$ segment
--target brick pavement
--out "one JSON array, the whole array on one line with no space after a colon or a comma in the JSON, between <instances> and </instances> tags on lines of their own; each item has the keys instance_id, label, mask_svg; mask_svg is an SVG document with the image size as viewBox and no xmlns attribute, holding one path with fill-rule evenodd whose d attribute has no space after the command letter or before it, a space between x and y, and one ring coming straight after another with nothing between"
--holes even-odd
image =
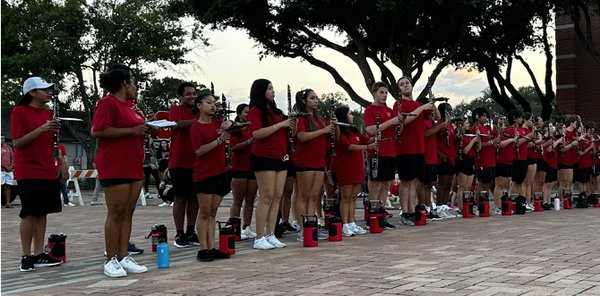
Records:
<instances>
[{"instance_id":1,"label":"brick pavement","mask_svg":"<svg viewBox=\"0 0 600 296\"><path fill-rule=\"evenodd\" d=\"M156 269L156 257L150 251L150 242L144 238L153 223L166 223L171 239L174 234L170 208L138 207L135 213L132 241L145 249L145 254L135 256L137 261L150 267L148 273L110 280L102 273L104 206L65 208L62 213L49 216L48 233L64 232L68 234L67 244L68 262L58 267L40 268L30 273L18 272L20 249L18 233L18 208L2 209L1 294L38 295L80 295L84 294L147 295L309 295L317 294L360 295L600 295L600 233L598 229L600 209L578 209L529 213L524 216L454 219L432 222L423 227L400 227L377 234L346 238L341 242L320 242L319 248L303 248L290 233L282 240L289 245L284 249L268 251L253 251L250 241L239 242L233 259L202 263L195 261L196 249L177 249L171 246L171 268L163 270ZM228 207L221 207L218 214L220 220L228 216ZM362 217L362 210L358 210L357 217Z\"/></svg>"}]
</instances>

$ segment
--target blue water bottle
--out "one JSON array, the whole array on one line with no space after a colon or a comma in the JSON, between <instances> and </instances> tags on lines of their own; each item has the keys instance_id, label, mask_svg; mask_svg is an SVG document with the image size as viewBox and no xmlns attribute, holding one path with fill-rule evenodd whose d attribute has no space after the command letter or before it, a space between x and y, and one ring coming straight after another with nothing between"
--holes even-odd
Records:
<instances>
[{"instance_id":1,"label":"blue water bottle","mask_svg":"<svg viewBox=\"0 0 600 296\"><path fill-rule=\"evenodd\" d=\"M157 264L159 269L163 269L171 267L170 266L169 251L169 247L168 243L159 243L157 249Z\"/></svg>"}]
</instances>

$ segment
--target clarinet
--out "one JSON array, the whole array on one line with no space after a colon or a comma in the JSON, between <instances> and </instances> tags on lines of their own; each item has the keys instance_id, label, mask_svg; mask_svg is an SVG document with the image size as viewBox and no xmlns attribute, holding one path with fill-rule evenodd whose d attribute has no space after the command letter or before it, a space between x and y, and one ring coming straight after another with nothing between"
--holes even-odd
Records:
<instances>
[{"instance_id":1,"label":"clarinet","mask_svg":"<svg viewBox=\"0 0 600 296\"><path fill-rule=\"evenodd\" d=\"M373 179L377 178L378 176L378 160L379 162L378 155L378 149L376 149L375 148L373 157L371 160L372 163L371 168L371 174ZM376 120L375 124L376 126L375 139L375 143L379 143L380 133L380 112L378 112L376 116Z\"/></svg>"},{"instance_id":2,"label":"clarinet","mask_svg":"<svg viewBox=\"0 0 600 296\"><path fill-rule=\"evenodd\" d=\"M294 142L293 135L294 137L293 131L290 127L289 131L288 142L288 151L289 157L292 157L292 153L295 151ZM289 83L287 86L287 95L288 113L288 117L291 118L292 114L291 90Z\"/></svg>"},{"instance_id":3,"label":"clarinet","mask_svg":"<svg viewBox=\"0 0 600 296\"><path fill-rule=\"evenodd\" d=\"M335 148L335 133L330 133L330 156L334 156L336 155ZM335 106L332 100L330 108L330 126L332 127L334 126L334 122L333 120L335 116L334 112L335 110Z\"/></svg>"},{"instance_id":4,"label":"clarinet","mask_svg":"<svg viewBox=\"0 0 600 296\"><path fill-rule=\"evenodd\" d=\"M446 124L446 146L449 147L450 147L450 130L452 126L451 123L450 119L451 117L450 105L447 103L446 102L445 108L446 112L445 113L447 126Z\"/></svg>"},{"instance_id":5,"label":"clarinet","mask_svg":"<svg viewBox=\"0 0 600 296\"><path fill-rule=\"evenodd\" d=\"M516 153L517 159L520 155L520 148L518 142L518 135L519 137L518 131L518 127L515 126L514 135L515 139L515 143L514 145Z\"/></svg>"},{"instance_id":6,"label":"clarinet","mask_svg":"<svg viewBox=\"0 0 600 296\"><path fill-rule=\"evenodd\" d=\"M430 77L428 90L429 96L429 100L433 105L435 97L432 92L432 82ZM432 112L430 116L430 119L432 124L432 128L435 127L435 110L432 110Z\"/></svg>"},{"instance_id":7,"label":"clarinet","mask_svg":"<svg viewBox=\"0 0 600 296\"><path fill-rule=\"evenodd\" d=\"M459 130L458 128L459 134L457 136L459 140L459 148L458 159L460 160L464 159L462 158L463 150L463 139L462 126Z\"/></svg>"},{"instance_id":8,"label":"clarinet","mask_svg":"<svg viewBox=\"0 0 600 296\"><path fill-rule=\"evenodd\" d=\"M401 123L397 123L399 124L396 127L396 143L401 143L401 134L402 128ZM397 115L399 116L401 115L402 103L402 92L400 92L398 102L397 109L398 107Z\"/></svg>"},{"instance_id":9,"label":"clarinet","mask_svg":"<svg viewBox=\"0 0 600 296\"><path fill-rule=\"evenodd\" d=\"M479 159L480 155L481 148L480 141L480 130L478 124L479 123L475 123L475 127L476 135L479 140L479 141L475 143L476 160L477 159Z\"/></svg>"},{"instance_id":10,"label":"clarinet","mask_svg":"<svg viewBox=\"0 0 600 296\"><path fill-rule=\"evenodd\" d=\"M59 112L58 103L59 105L58 95L60 91L56 85L55 83L54 85L52 98L53 102L53 119L51 120L58 122ZM61 158L61 155L58 147L59 137L59 133L60 129L54 131L53 140L53 156L56 160L56 158Z\"/></svg>"},{"instance_id":11,"label":"clarinet","mask_svg":"<svg viewBox=\"0 0 600 296\"><path fill-rule=\"evenodd\" d=\"M228 139L224 141L225 151L225 167L227 168L231 168L231 158L230 143ZM222 94L221 97L221 101L224 119L229 122L229 113L227 109L227 102L226 98L224 94Z\"/></svg>"},{"instance_id":12,"label":"clarinet","mask_svg":"<svg viewBox=\"0 0 600 296\"><path fill-rule=\"evenodd\" d=\"M500 156L500 147L501 137L503 130L503 126L501 126L499 122L501 118L499 117L498 116L497 127L497 138L498 140L496 146L495 144L496 158L499 158Z\"/></svg>"}]
</instances>

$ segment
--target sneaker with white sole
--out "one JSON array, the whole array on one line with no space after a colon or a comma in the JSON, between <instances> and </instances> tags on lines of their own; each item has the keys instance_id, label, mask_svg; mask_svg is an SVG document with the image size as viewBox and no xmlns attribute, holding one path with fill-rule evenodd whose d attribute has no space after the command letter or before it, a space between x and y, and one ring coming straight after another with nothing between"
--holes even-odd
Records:
<instances>
[{"instance_id":1,"label":"sneaker with white sole","mask_svg":"<svg viewBox=\"0 0 600 296\"><path fill-rule=\"evenodd\" d=\"M323 217L319 217L318 220L318 225L321 227L325 227L325 222Z\"/></svg>"},{"instance_id":2,"label":"sneaker with white sole","mask_svg":"<svg viewBox=\"0 0 600 296\"><path fill-rule=\"evenodd\" d=\"M60 260L52 258L46 253L42 253L42 254L34 256L34 260L33 264L35 268L43 267L47 267L56 266L61 264L64 263Z\"/></svg>"},{"instance_id":3,"label":"sneaker with white sole","mask_svg":"<svg viewBox=\"0 0 600 296\"><path fill-rule=\"evenodd\" d=\"M267 236L264 236L260 238L255 238L253 246L254 249L265 250L270 250L275 248L276 247L269 243L266 237Z\"/></svg>"},{"instance_id":4,"label":"sneaker with white sole","mask_svg":"<svg viewBox=\"0 0 600 296\"><path fill-rule=\"evenodd\" d=\"M266 238L269 244L273 245L276 248L285 248L286 246L286 244L278 240L275 235L267 235Z\"/></svg>"},{"instance_id":5,"label":"sneaker with white sole","mask_svg":"<svg viewBox=\"0 0 600 296\"><path fill-rule=\"evenodd\" d=\"M295 220L290 223L293 228L300 230L301 228L299 222L296 220Z\"/></svg>"},{"instance_id":6,"label":"sneaker with white sole","mask_svg":"<svg viewBox=\"0 0 600 296\"><path fill-rule=\"evenodd\" d=\"M502 210L498 207L496 207L493 212L495 215L500 215L502 214Z\"/></svg>"},{"instance_id":7,"label":"sneaker with white sole","mask_svg":"<svg viewBox=\"0 0 600 296\"><path fill-rule=\"evenodd\" d=\"M104 274L110 277L122 277L127 276L127 273L120 264L116 257L112 257L111 259L104 264Z\"/></svg>"},{"instance_id":8,"label":"sneaker with white sole","mask_svg":"<svg viewBox=\"0 0 600 296\"><path fill-rule=\"evenodd\" d=\"M252 239L257 237L257 236L256 232L253 231L250 226L245 227L247 228L241 230L241 236L243 240L244 235L247 238Z\"/></svg>"},{"instance_id":9,"label":"sneaker with white sole","mask_svg":"<svg viewBox=\"0 0 600 296\"><path fill-rule=\"evenodd\" d=\"M159 203L158 207L167 207L171 205L171 203L169 202L164 202L160 204Z\"/></svg>"},{"instance_id":10,"label":"sneaker with white sole","mask_svg":"<svg viewBox=\"0 0 600 296\"><path fill-rule=\"evenodd\" d=\"M367 233L367 230L364 229L358 225L355 224L355 222L353 222L349 225L351 225L351 231L355 234L359 235L363 235Z\"/></svg>"},{"instance_id":11,"label":"sneaker with white sole","mask_svg":"<svg viewBox=\"0 0 600 296\"><path fill-rule=\"evenodd\" d=\"M303 242L303 234L301 231L297 233L296 241L299 242Z\"/></svg>"},{"instance_id":12,"label":"sneaker with white sole","mask_svg":"<svg viewBox=\"0 0 600 296\"><path fill-rule=\"evenodd\" d=\"M354 232L350 229L350 224L344 224L342 228L342 236L346 237L350 237L355 236Z\"/></svg>"},{"instance_id":13,"label":"sneaker with white sole","mask_svg":"<svg viewBox=\"0 0 600 296\"><path fill-rule=\"evenodd\" d=\"M147 270L146 266L138 264L129 254L128 256L124 257L119 263L123 270L128 273L145 273Z\"/></svg>"},{"instance_id":14,"label":"sneaker with white sole","mask_svg":"<svg viewBox=\"0 0 600 296\"><path fill-rule=\"evenodd\" d=\"M64 203L64 206L75 207L76 205L74 203L70 202L66 203Z\"/></svg>"},{"instance_id":15,"label":"sneaker with white sole","mask_svg":"<svg viewBox=\"0 0 600 296\"><path fill-rule=\"evenodd\" d=\"M328 230L323 229L321 230L316 231L318 232L318 240L328 240L329 238L329 234Z\"/></svg>"},{"instance_id":16,"label":"sneaker with white sole","mask_svg":"<svg viewBox=\"0 0 600 296\"><path fill-rule=\"evenodd\" d=\"M103 205L103 203L101 202L95 201L91 201L90 205L93 206L99 205Z\"/></svg>"}]
</instances>

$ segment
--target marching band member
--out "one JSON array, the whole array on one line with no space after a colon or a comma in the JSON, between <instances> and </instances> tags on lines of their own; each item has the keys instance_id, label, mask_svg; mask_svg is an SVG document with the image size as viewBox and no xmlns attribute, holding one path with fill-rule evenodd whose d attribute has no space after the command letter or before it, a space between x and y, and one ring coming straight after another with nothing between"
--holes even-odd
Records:
<instances>
[{"instance_id":1,"label":"marching band member","mask_svg":"<svg viewBox=\"0 0 600 296\"><path fill-rule=\"evenodd\" d=\"M560 198L562 198L564 190L572 190L573 176L573 164L575 161L576 155L576 151L575 147L578 147L578 143L576 139L576 130L578 118L572 115L566 118L565 123L565 128L560 147L558 153L557 165L558 171L558 193Z\"/></svg>"},{"instance_id":2,"label":"marching band member","mask_svg":"<svg viewBox=\"0 0 600 296\"><path fill-rule=\"evenodd\" d=\"M231 172L232 178L231 185L233 200L230 210L230 217L238 217L240 214L242 203L244 204L242 219L242 225L241 239L256 238L256 234L251 228L252 215L254 208L254 201L258 188L254 174L250 169L250 146L253 141L252 135L247 127L231 134L230 141L232 152L232 165ZM236 109L236 122L244 123L249 122L247 118L250 107L246 104L239 104Z\"/></svg>"},{"instance_id":3,"label":"marching band member","mask_svg":"<svg viewBox=\"0 0 600 296\"><path fill-rule=\"evenodd\" d=\"M458 153L459 155L456 160L457 184L456 203L461 211L462 209L462 200L464 191L470 190L475 174L474 164L475 162L475 145L479 144L479 138L465 135L470 131L469 119L466 117L460 128L459 138Z\"/></svg>"},{"instance_id":4,"label":"marching band member","mask_svg":"<svg viewBox=\"0 0 600 296\"><path fill-rule=\"evenodd\" d=\"M524 123L530 125L531 113L527 112L524 116L520 111L514 110L509 113L509 123L515 127L515 133L517 140L514 145L513 152L515 156L513 161L512 180L510 192L512 194L518 194L521 196L525 196L524 187L524 182L527 172L527 137L531 136L528 128L523 128Z\"/></svg>"},{"instance_id":5,"label":"marching band member","mask_svg":"<svg viewBox=\"0 0 600 296\"><path fill-rule=\"evenodd\" d=\"M260 195L258 206L256 210L256 228L257 235L253 248L263 250L286 247L286 245L278 240L274 235L280 203L287 175L287 165L286 160L290 157L286 154L287 146L286 127L294 128L294 121L289 118L284 120L281 110L277 108L274 98L275 94L271 82L265 79L258 79L253 82L250 95L250 107L248 119L251 123L249 128L254 140L251 146L251 170L255 173Z\"/></svg>"},{"instance_id":6,"label":"marching band member","mask_svg":"<svg viewBox=\"0 0 600 296\"><path fill-rule=\"evenodd\" d=\"M490 192L491 188L491 184L495 177L496 157L495 159L496 131L492 131L490 127L486 125L489 115L488 111L482 107L476 107L472 114L474 123L471 129L471 133L478 135L479 141L478 145L475 148L476 152L475 165L478 180L477 195L482 191Z\"/></svg>"},{"instance_id":7,"label":"marching band member","mask_svg":"<svg viewBox=\"0 0 600 296\"><path fill-rule=\"evenodd\" d=\"M206 93L198 96L195 101L194 113L199 113L198 120L190 128L190 137L192 148L196 156L192 177L199 206L199 211L196 225L200 246L196 259L202 262L211 261L215 259L228 259L230 255L215 249L216 214L224 195L231 191L231 173L225 165L226 160L224 143L228 140L230 136L226 129L231 125L230 121L223 121L214 119L216 110L215 99L211 94Z\"/></svg>"},{"instance_id":8,"label":"marching band member","mask_svg":"<svg viewBox=\"0 0 600 296\"><path fill-rule=\"evenodd\" d=\"M456 149L457 149L456 144L457 138L452 124L450 124L443 128L441 132L437 133L437 144L438 168L438 175L437 198L436 203L439 205L447 205L450 200L450 194L456 171L456 160L457 156ZM439 126L444 122L450 122L450 112L452 111L452 107L446 102L438 105L438 110L442 119L435 125Z\"/></svg>"},{"instance_id":9,"label":"marching band member","mask_svg":"<svg viewBox=\"0 0 600 296\"><path fill-rule=\"evenodd\" d=\"M339 133L336 134L336 144L335 142L336 155L333 160L332 167L332 172L340 187L340 213L343 224L342 231L342 236L352 236L355 234L365 234L366 230L355 224L355 203L360 186L364 179L363 160L362 151L375 150L378 144L371 140L366 136L360 133L356 127L351 125L354 118L348 107L343 106L335 109L335 116L339 122L351 126L339 125Z\"/></svg>"},{"instance_id":10,"label":"marching band member","mask_svg":"<svg viewBox=\"0 0 600 296\"><path fill-rule=\"evenodd\" d=\"M45 106L52 98L54 84L45 81L39 77L30 77L22 84L23 96L11 113L11 133L15 149L14 154L15 178L18 182L19 191L22 207L19 215L21 219L19 228L22 251L20 270L24 272L33 271L36 267L60 265L61 261L50 258L44 251L44 244L48 214L62 212L62 206L59 185L57 181L58 172L53 155L53 136L60 128L60 122L53 120L53 113ZM66 168L63 169L63 182L67 177ZM31 256L31 247L32 243L34 252Z\"/></svg>"}]
</instances>

